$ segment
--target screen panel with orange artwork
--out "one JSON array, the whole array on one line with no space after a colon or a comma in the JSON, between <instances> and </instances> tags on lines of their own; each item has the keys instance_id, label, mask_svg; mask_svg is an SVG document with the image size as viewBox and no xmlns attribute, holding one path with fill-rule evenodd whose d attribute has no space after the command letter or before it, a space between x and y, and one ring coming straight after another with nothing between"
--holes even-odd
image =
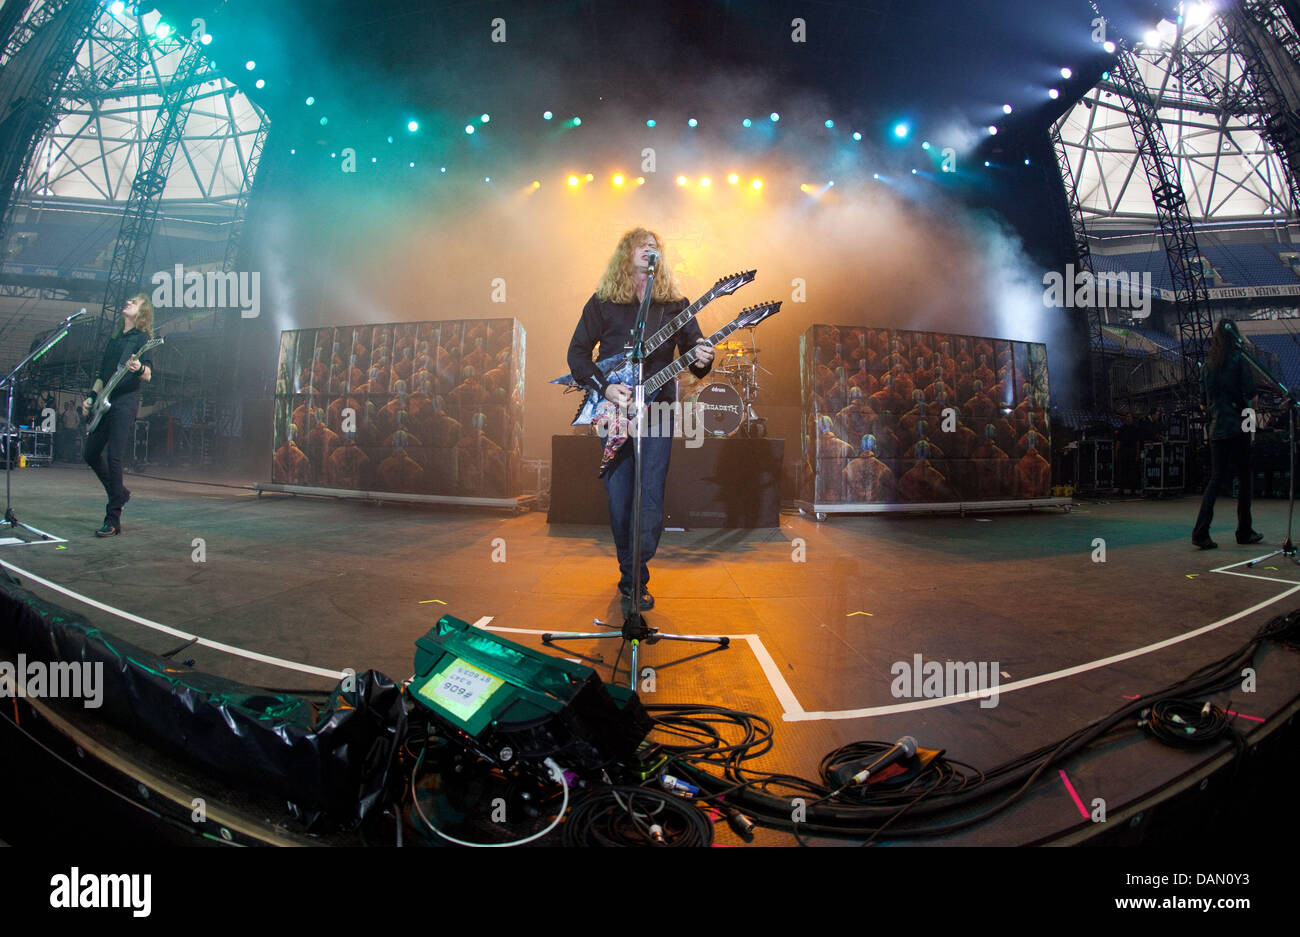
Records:
<instances>
[{"instance_id":1,"label":"screen panel with orange artwork","mask_svg":"<svg viewBox=\"0 0 1300 937\"><path fill-rule=\"evenodd\" d=\"M932 503L1036 499L1051 495L1049 403L1046 346L1000 338L851 326L814 325L801 336L800 355L803 413L800 498L822 504Z\"/></svg>"}]
</instances>

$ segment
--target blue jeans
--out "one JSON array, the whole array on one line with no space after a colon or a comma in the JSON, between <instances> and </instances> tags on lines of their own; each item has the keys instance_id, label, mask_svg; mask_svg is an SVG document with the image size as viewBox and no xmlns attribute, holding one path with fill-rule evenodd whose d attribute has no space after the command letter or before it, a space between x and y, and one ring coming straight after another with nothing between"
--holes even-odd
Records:
<instances>
[{"instance_id":1,"label":"blue jeans","mask_svg":"<svg viewBox=\"0 0 1300 937\"><path fill-rule=\"evenodd\" d=\"M655 556L663 528L664 497L672 444L671 419L663 419L664 426L670 428L654 436L647 435L641 442L643 463L642 478L641 583L643 591L649 580L648 562ZM607 493L611 527L617 551L620 571L619 589L630 594L633 588L634 573L632 540L635 485L635 438L628 438L603 477Z\"/></svg>"}]
</instances>

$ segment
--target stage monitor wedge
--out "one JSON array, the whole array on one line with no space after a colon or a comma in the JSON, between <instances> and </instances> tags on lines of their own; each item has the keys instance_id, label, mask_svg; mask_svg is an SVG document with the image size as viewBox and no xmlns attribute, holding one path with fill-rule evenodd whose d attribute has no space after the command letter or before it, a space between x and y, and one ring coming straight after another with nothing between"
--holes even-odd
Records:
<instances>
[{"instance_id":1,"label":"stage monitor wedge","mask_svg":"<svg viewBox=\"0 0 1300 937\"><path fill-rule=\"evenodd\" d=\"M535 651L446 615L430 631L416 641L415 674L409 688L412 699L450 731L452 738L500 767L550 758L580 774L592 774L613 763L633 761L638 746L652 726L636 694L603 683L593 669Z\"/></svg>"}]
</instances>

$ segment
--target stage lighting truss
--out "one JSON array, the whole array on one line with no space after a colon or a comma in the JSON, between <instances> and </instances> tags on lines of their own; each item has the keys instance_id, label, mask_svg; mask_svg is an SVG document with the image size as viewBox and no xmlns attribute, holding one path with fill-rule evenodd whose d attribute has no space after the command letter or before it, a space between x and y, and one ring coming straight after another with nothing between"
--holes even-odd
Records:
<instances>
[{"instance_id":1,"label":"stage lighting truss","mask_svg":"<svg viewBox=\"0 0 1300 937\"><path fill-rule=\"evenodd\" d=\"M1251 57L1263 29L1284 49L1297 46L1295 32L1287 20L1270 12L1279 0L1246 0L1243 16L1251 20L1249 30L1240 17L1232 22L1216 12L1197 24L1177 25L1163 20L1158 28L1160 43L1142 43L1131 53L1143 84L1154 103L1175 163L1191 220L1196 223L1263 219L1274 220L1291 212L1291 185L1283 160L1266 136L1260 98L1265 91L1252 81ZM1108 74L1056 122L1081 207L1093 230L1132 225L1133 219L1156 221L1157 211L1127 114L1122 82Z\"/></svg>"}]
</instances>

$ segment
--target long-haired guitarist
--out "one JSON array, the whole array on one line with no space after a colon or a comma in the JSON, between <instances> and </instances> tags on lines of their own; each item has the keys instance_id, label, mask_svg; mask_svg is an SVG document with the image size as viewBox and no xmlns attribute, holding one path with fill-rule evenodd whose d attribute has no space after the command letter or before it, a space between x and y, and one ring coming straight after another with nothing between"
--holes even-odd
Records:
<instances>
[{"instance_id":1,"label":"long-haired guitarist","mask_svg":"<svg viewBox=\"0 0 1300 937\"><path fill-rule=\"evenodd\" d=\"M154 311L148 295L141 293L127 301L122 311L122 320L105 349L97 377L90 394L82 403L83 416L88 414L99 394L116 371L125 364L127 373L109 395L110 407L85 441L84 458L101 481L108 497L103 526L94 532L99 538L121 534L121 512L131 495L123 483L123 461L127 443L131 438L139 407L141 384L151 381L151 362L147 355L142 359L136 355L152 336Z\"/></svg>"},{"instance_id":2,"label":"long-haired guitarist","mask_svg":"<svg viewBox=\"0 0 1300 937\"><path fill-rule=\"evenodd\" d=\"M623 235L607 265L594 295L588 300L572 338L567 359L573 378L580 386L595 390L617 405L631 407L634 391L626 384L609 382L593 361L593 351L599 343L601 358L624 350L646 291L651 253L659 254L645 333L648 337L687 305L663 256L663 240L654 232L638 227ZM661 421L657 433L648 433L642 440L642 466L641 609L653 608L653 599L643 586L649 581L648 564L656 552L662 531L665 484L671 451L672 431L666 428L671 421ZM631 608L635 574L632 563L632 513L634 502L634 445L624 445L603 478L608 497L611 527L617 550L620 572L619 589L625 609ZM643 371L647 378L693 348L696 362L689 369L701 379L710 371L715 351L705 341L697 323L692 319L681 328L673 342L666 342L647 357ZM675 388L669 383L656 399L667 404L675 400Z\"/></svg>"}]
</instances>

